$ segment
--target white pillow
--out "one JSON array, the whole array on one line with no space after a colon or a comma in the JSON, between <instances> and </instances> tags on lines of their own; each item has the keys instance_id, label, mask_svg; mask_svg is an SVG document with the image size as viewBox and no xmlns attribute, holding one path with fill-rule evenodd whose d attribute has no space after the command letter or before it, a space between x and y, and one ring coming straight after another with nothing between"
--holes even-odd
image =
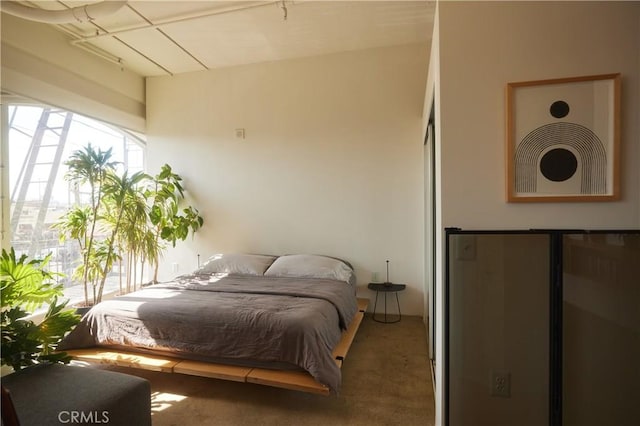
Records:
<instances>
[{"instance_id":1,"label":"white pillow","mask_svg":"<svg viewBox=\"0 0 640 426\"><path fill-rule=\"evenodd\" d=\"M263 275L265 271L273 262L276 257L267 255L239 254L217 254L210 257L202 267L195 271L195 273L222 273L240 275Z\"/></svg>"},{"instance_id":2,"label":"white pillow","mask_svg":"<svg viewBox=\"0 0 640 426\"><path fill-rule=\"evenodd\" d=\"M316 255L302 255L287 255L278 257L266 271L264 276L285 277L316 278L329 279L351 283L355 280L354 271L346 262L331 257Z\"/></svg>"}]
</instances>

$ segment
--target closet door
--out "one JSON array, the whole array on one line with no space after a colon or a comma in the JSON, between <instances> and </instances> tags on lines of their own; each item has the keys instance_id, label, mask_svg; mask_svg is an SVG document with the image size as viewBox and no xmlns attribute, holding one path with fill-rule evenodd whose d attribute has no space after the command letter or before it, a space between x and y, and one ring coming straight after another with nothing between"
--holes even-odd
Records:
<instances>
[{"instance_id":1,"label":"closet door","mask_svg":"<svg viewBox=\"0 0 640 426\"><path fill-rule=\"evenodd\" d=\"M475 233L460 231L448 235L448 316L448 346L448 399L448 424L452 426L475 425L549 425L549 350L550 286L550 236L545 234L504 232Z\"/></svg>"},{"instance_id":2,"label":"closet door","mask_svg":"<svg viewBox=\"0 0 640 426\"><path fill-rule=\"evenodd\" d=\"M431 118L427 128L424 147L424 186L425 190L424 195L425 217L424 231L425 263L425 289L427 296L425 310L428 316L428 332L429 354L435 371L436 357L435 339L436 331L436 302L437 298L436 289L436 278L437 274L436 265L437 234L436 215L437 210L436 199L436 183L435 142L435 124ZM432 107L432 119L433 117L433 105Z\"/></svg>"},{"instance_id":3,"label":"closet door","mask_svg":"<svg viewBox=\"0 0 640 426\"><path fill-rule=\"evenodd\" d=\"M563 237L563 308L562 421L563 426L640 425L640 233L599 233L595 234L570 234Z\"/></svg>"}]
</instances>

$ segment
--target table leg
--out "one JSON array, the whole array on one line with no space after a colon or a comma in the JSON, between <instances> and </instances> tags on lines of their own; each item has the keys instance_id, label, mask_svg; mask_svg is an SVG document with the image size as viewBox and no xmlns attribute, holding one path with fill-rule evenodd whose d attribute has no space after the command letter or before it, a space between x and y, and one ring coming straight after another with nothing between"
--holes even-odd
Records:
<instances>
[{"instance_id":1,"label":"table leg","mask_svg":"<svg viewBox=\"0 0 640 426\"><path fill-rule=\"evenodd\" d=\"M398 292L395 292L396 301L398 309L398 318L392 321L388 321L388 316L387 295L388 291L384 291L384 318L383 320L376 318L377 312L377 302L379 293L380 292L376 291L376 296L374 304L374 307L372 315L372 319L377 322L384 323L388 323L386 324L398 322L401 320L401 313L399 301Z\"/></svg>"}]
</instances>

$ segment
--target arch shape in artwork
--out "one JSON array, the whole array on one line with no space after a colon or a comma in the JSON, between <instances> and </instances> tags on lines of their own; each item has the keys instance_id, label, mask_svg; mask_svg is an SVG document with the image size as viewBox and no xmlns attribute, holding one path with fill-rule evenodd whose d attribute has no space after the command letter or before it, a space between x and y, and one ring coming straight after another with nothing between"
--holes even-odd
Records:
<instances>
[{"instance_id":1,"label":"arch shape in artwork","mask_svg":"<svg viewBox=\"0 0 640 426\"><path fill-rule=\"evenodd\" d=\"M562 122L557 122L541 126L527 134L517 146L514 159L515 189L517 193L537 193L537 179L542 175L549 180L548 173L541 170L542 157L548 152L549 148L558 147L555 153L563 159L557 163L561 169L554 174L557 178L551 177L551 180L562 180L570 178L574 174L569 168L574 167L573 162L568 155L569 150L563 150L561 146L568 146L578 154L575 160L577 165L581 166L581 177L580 190L581 194L607 194L607 152L602 142L595 133L586 127L574 123Z\"/></svg>"}]
</instances>

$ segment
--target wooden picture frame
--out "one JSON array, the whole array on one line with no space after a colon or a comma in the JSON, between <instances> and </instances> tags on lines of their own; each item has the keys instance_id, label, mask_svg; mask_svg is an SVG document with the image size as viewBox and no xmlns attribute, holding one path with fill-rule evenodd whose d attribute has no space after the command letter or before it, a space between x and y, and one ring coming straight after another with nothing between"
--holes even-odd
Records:
<instances>
[{"instance_id":1,"label":"wooden picture frame","mask_svg":"<svg viewBox=\"0 0 640 426\"><path fill-rule=\"evenodd\" d=\"M620 73L602 75L508 83L506 93L506 158L507 202L613 201L620 198Z\"/></svg>"}]
</instances>

